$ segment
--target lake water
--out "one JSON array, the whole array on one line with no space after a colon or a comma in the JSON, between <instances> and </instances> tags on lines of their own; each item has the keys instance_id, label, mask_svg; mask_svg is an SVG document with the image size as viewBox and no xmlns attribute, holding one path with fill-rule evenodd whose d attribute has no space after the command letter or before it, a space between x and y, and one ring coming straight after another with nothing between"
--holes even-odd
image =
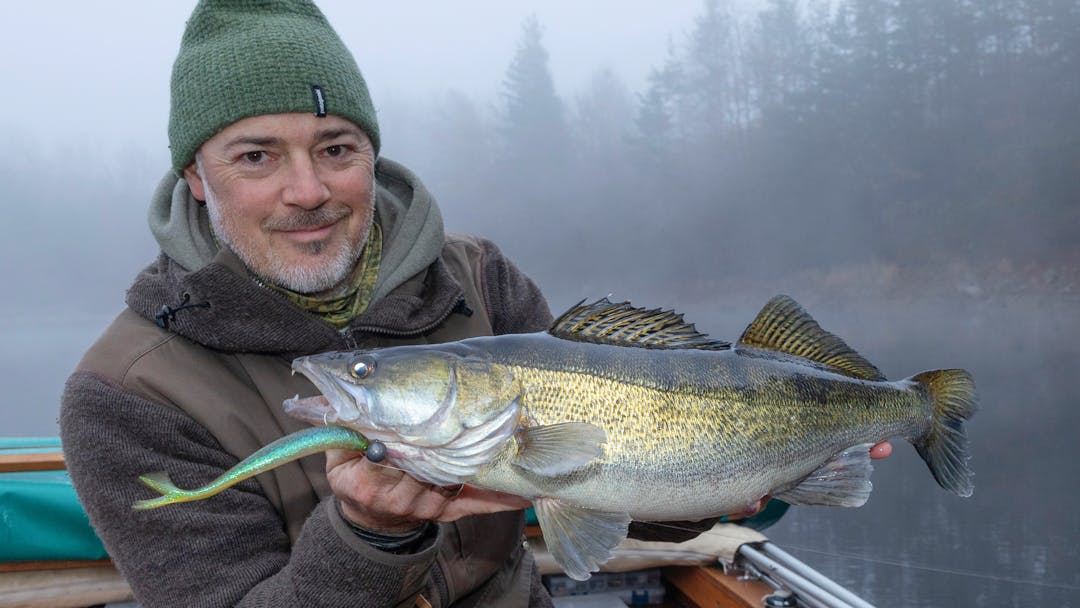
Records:
<instances>
[{"instance_id":1,"label":"lake water","mask_svg":"<svg viewBox=\"0 0 1080 608\"><path fill-rule=\"evenodd\" d=\"M968 427L976 485L974 497L965 500L940 490L913 449L898 439L893 457L876 463L873 494L867 505L858 509L795 507L767 534L779 545L871 602L883 606L1080 606L1080 512L1077 508L1080 412L1075 383L1080 376L1080 297L1003 295L985 299L929 297L901 302L878 298L808 299L801 302L827 328L845 339L891 378L902 378L926 369L963 367L974 373L980 393L980 411ZM31 318L8 318L1 322L0 375L6 392L0 410L3 435L55 435L59 399L64 379L109 317L89 317L44 321ZM718 338L735 339L759 307L746 302L687 317ZM690 308L708 309L699 302Z\"/></svg>"},{"instance_id":2,"label":"lake water","mask_svg":"<svg viewBox=\"0 0 1080 608\"><path fill-rule=\"evenodd\" d=\"M1080 492L1080 407L1075 384L1080 377L1080 299L1073 297L1037 297L1012 295L986 300L939 298L898 303L865 299L804 305L825 327L844 338L893 380L927 369L963 367L974 373L980 397L980 411L967 426L975 475L975 492L971 498L961 499L939 488L915 450L903 440L894 440L894 456L875 464L874 490L868 504L858 509L811 507L792 508L784 519L766 533L780 546L878 606L1080 606L1080 513L1075 502ZM738 331L745 320L721 319L717 324Z\"/></svg>"}]
</instances>

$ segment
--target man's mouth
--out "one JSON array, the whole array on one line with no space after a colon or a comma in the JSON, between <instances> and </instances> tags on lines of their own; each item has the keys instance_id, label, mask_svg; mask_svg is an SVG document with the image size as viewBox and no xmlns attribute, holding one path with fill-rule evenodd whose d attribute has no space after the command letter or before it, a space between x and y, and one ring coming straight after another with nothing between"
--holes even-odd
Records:
<instances>
[{"instance_id":1,"label":"man's mouth","mask_svg":"<svg viewBox=\"0 0 1080 608\"><path fill-rule=\"evenodd\" d=\"M307 243L326 239L331 235L337 223L337 221L319 226L280 230L279 231L289 239L296 242Z\"/></svg>"},{"instance_id":2,"label":"man's mouth","mask_svg":"<svg viewBox=\"0 0 1080 608\"><path fill-rule=\"evenodd\" d=\"M302 243L320 240L327 238L339 223L350 215L349 208L340 206L334 207L323 206L317 209L274 220L267 223L266 228L271 231L280 233L291 240Z\"/></svg>"}]
</instances>

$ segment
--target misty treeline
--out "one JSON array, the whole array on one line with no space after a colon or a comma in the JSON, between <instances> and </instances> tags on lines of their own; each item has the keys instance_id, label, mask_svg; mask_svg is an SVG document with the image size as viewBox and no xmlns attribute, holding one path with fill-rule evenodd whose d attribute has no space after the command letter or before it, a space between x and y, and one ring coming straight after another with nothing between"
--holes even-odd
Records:
<instances>
[{"instance_id":1,"label":"misty treeline","mask_svg":"<svg viewBox=\"0 0 1080 608\"><path fill-rule=\"evenodd\" d=\"M564 99L557 94L539 19L528 18L503 80L501 98L478 103L459 93L400 112L382 109L393 120L389 137L406 136L403 148L441 200L452 226L499 237L547 284L578 283L620 289L611 276L666 283L818 277L829 268L861 268L863 273L924 274L917 281L944 281L962 289L985 291L979 282L1010 281L1014 290L1062 281L1060 267L1076 268L1080 252L1080 4L1073 0L843 0L839 2L770 1L754 16L736 16L717 0L708 0L683 34L672 38L667 56L658 58L644 90L631 92L611 70L599 70L588 84ZM1011 275L1039 274L1017 282Z\"/></svg>"},{"instance_id":2,"label":"misty treeline","mask_svg":"<svg viewBox=\"0 0 1080 608\"><path fill-rule=\"evenodd\" d=\"M632 297L642 290L682 290L685 295L646 299L665 306L756 289L760 297L778 292L869 290L884 294L942 289L969 295L1036 290L1077 293L1080 283L1080 4L1073 0L769 0L754 14L733 13L724 2L705 0L697 18L673 36L641 90L631 90L612 69L599 69L588 82L569 92L550 68L541 19L527 18L495 99L476 99L469 92L451 91L421 99L388 99L376 88L385 153L415 169L440 202L449 228L492 237L558 301L607 294ZM0 310L67 316L116 310L130 278L157 253L144 219L151 191L168 165L167 151L128 145L116 154L104 152L120 142L43 143L30 131L7 131L0 185L8 229L0 247L8 284L26 288L5 298Z\"/></svg>"}]
</instances>

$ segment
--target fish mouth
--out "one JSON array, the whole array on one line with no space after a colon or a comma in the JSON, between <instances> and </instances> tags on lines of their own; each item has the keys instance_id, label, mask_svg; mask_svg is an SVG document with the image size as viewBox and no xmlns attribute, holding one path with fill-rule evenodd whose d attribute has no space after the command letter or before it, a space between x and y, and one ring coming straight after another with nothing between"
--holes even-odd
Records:
<instances>
[{"instance_id":1,"label":"fish mouth","mask_svg":"<svg viewBox=\"0 0 1080 608\"><path fill-rule=\"evenodd\" d=\"M325 425L330 424L329 413L333 410L325 396L320 395L302 398L298 396L284 400L283 405L284 410L287 415L315 424L321 423Z\"/></svg>"},{"instance_id":2,"label":"fish mouth","mask_svg":"<svg viewBox=\"0 0 1080 608\"><path fill-rule=\"evenodd\" d=\"M302 398L298 396L283 401L283 408L288 415L316 424L353 424L359 422L367 410L370 399L369 391L362 386L355 386L347 391L337 379L327 372L309 357L302 357L295 360L292 365L293 373L299 372L312 382L321 394Z\"/></svg>"}]
</instances>

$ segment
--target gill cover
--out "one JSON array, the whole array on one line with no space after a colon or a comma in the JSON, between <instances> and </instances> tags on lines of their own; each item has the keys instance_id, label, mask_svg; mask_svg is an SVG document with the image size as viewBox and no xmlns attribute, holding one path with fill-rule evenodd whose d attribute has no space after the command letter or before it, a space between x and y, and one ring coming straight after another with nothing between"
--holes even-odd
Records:
<instances>
[{"instance_id":1,"label":"gill cover","mask_svg":"<svg viewBox=\"0 0 1080 608\"><path fill-rule=\"evenodd\" d=\"M297 359L292 368L309 377L326 399L291 400L289 413L311 421L344 424L386 444L389 456L387 463L404 470L421 480L439 484L461 483L476 474L516 432L521 416L521 402L515 391L512 373L494 366L490 355L461 344L408 346L350 353L330 353Z\"/></svg>"}]
</instances>

